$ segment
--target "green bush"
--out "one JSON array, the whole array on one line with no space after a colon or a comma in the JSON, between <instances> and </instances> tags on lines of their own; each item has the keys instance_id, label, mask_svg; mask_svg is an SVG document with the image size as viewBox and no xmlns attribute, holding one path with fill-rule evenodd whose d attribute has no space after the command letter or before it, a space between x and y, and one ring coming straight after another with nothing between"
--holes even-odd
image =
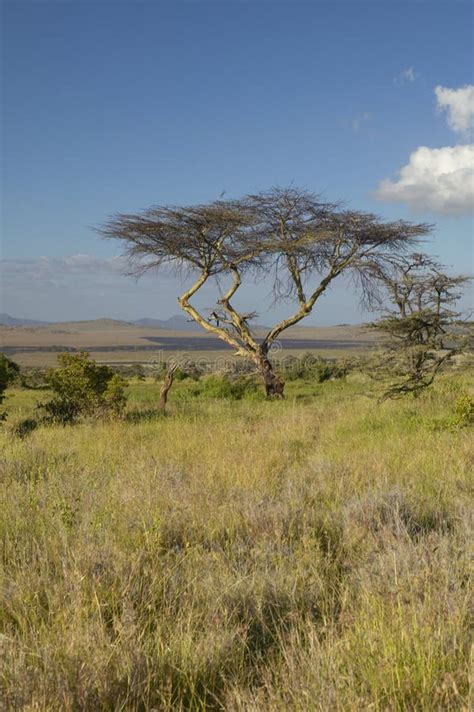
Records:
<instances>
[{"instance_id":1,"label":"green bush","mask_svg":"<svg viewBox=\"0 0 474 712\"><path fill-rule=\"evenodd\" d=\"M316 357L310 353L306 353L301 357L292 357L286 358L282 369L284 381L292 381L302 379L313 381L321 383L332 378L339 378L345 376L347 372L347 368L328 361L320 357Z\"/></svg>"},{"instance_id":2,"label":"green bush","mask_svg":"<svg viewBox=\"0 0 474 712\"><path fill-rule=\"evenodd\" d=\"M53 398L48 402L41 405L50 419L56 422L65 423L73 422L81 416L102 416L108 414L117 415L121 414L125 406L126 400L124 379L107 366L97 364L85 351L77 354L63 353L58 356L59 368L49 370L46 379L53 393Z\"/></svg>"},{"instance_id":3,"label":"green bush","mask_svg":"<svg viewBox=\"0 0 474 712\"><path fill-rule=\"evenodd\" d=\"M427 421L428 427L435 431L440 431L445 430L452 431L456 431L462 428L468 427L474 425L474 400L470 394L464 392L459 395L454 404L454 407L449 415L442 417L434 418ZM459 393L460 384L456 388L453 384L449 384L444 390L453 393Z\"/></svg>"},{"instance_id":4,"label":"green bush","mask_svg":"<svg viewBox=\"0 0 474 712\"><path fill-rule=\"evenodd\" d=\"M458 427L462 427L474 424L474 399L468 394L462 394L456 401L454 409L454 422Z\"/></svg>"},{"instance_id":5,"label":"green bush","mask_svg":"<svg viewBox=\"0 0 474 712\"><path fill-rule=\"evenodd\" d=\"M127 399L124 388L125 383L122 377L115 373L108 382L103 398L103 407L106 412L110 412L119 417L123 412L125 408Z\"/></svg>"},{"instance_id":6,"label":"green bush","mask_svg":"<svg viewBox=\"0 0 474 712\"><path fill-rule=\"evenodd\" d=\"M253 378L238 378L232 379L225 375L212 374L204 377L191 385L187 392L191 395L197 397L234 400L251 399L255 399L264 398L264 394L259 385Z\"/></svg>"},{"instance_id":7,"label":"green bush","mask_svg":"<svg viewBox=\"0 0 474 712\"><path fill-rule=\"evenodd\" d=\"M3 402L5 395L6 388L18 379L20 374L20 370L19 365L12 361L4 354L0 352L0 404ZM0 420L5 419L5 413L0 411Z\"/></svg>"},{"instance_id":8,"label":"green bush","mask_svg":"<svg viewBox=\"0 0 474 712\"><path fill-rule=\"evenodd\" d=\"M36 367L29 367L22 369L21 387L32 390L44 390L48 388L48 384L46 381L46 377L47 369Z\"/></svg>"},{"instance_id":9,"label":"green bush","mask_svg":"<svg viewBox=\"0 0 474 712\"><path fill-rule=\"evenodd\" d=\"M142 364L136 363L138 364L131 364L115 365L113 369L115 373L121 376L126 379L130 379L134 378L139 381L145 380L146 374L145 368Z\"/></svg>"}]
</instances>

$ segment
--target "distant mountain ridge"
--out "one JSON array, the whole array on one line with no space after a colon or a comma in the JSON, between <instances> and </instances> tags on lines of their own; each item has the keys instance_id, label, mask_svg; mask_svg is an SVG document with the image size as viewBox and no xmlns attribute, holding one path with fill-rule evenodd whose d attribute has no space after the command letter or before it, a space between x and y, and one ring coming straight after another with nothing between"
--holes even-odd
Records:
<instances>
[{"instance_id":1,"label":"distant mountain ridge","mask_svg":"<svg viewBox=\"0 0 474 712\"><path fill-rule=\"evenodd\" d=\"M57 329L70 328L98 331L113 328L120 329L138 327L170 331L200 331L200 327L195 322L180 314L174 315L167 319L159 319L150 317L127 321L128 320L113 319L105 317L88 320L60 321L44 321L14 317L7 313L0 313L0 326L24 326L24 327ZM260 324L252 324L252 328L257 332L268 331L270 327ZM351 329L359 325L339 324L328 328L344 328ZM314 324L303 324L295 328L316 328Z\"/></svg>"},{"instance_id":2,"label":"distant mountain ridge","mask_svg":"<svg viewBox=\"0 0 474 712\"><path fill-rule=\"evenodd\" d=\"M143 318L138 320L134 320L132 323L139 326L171 330L195 330L200 327L193 321L189 321L185 316L177 314L165 320L150 318Z\"/></svg>"},{"instance_id":3,"label":"distant mountain ridge","mask_svg":"<svg viewBox=\"0 0 474 712\"><path fill-rule=\"evenodd\" d=\"M87 320L76 320L74 321L64 320L60 322L44 321L21 318L14 317L6 313L0 313L0 325L7 326L31 326L35 327L60 325L67 324L84 324L89 323L92 325L103 326L105 327L109 325L118 326L121 324L124 326L140 326L148 328L152 328L177 331L191 331L199 328L194 322L190 322L184 315L174 315L166 320L151 318L144 318L131 321L103 318Z\"/></svg>"},{"instance_id":4,"label":"distant mountain ridge","mask_svg":"<svg viewBox=\"0 0 474 712\"><path fill-rule=\"evenodd\" d=\"M20 325L28 326L26 325L37 326L48 325L50 322L12 317L12 316L6 313L0 313L0 324L10 326L22 326Z\"/></svg>"}]
</instances>

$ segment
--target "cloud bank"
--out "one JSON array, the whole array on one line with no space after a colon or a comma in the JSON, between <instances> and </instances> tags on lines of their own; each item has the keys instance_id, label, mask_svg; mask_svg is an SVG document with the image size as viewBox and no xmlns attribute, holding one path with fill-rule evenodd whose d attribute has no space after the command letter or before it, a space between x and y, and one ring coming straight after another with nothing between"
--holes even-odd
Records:
<instances>
[{"instance_id":1,"label":"cloud bank","mask_svg":"<svg viewBox=\"0 0 474 712\"><path fill-rule=\"evenodd\" d=\"M106 316L121 319L133 319L150 315L164 318L176 311L176 296L179 292L179 285L164 269L159 276L152 271L139 280L126 275L128 263L125 257L104 257L87 254L75 254L67 256L57 257L49 256L0 260L2 310L12 315L47 321L59 321L73 319L86 319Z\"/></svg>"},{"instance_id":2,"label":"cloud bank","mask_svg":"<svg viewBox=\"0 0 474 712\"><path fill-rule=\"evenodd\" d=\"M408 163L400 169L397 180L385 179L381 181L375 193L376 198L382 201L407 203L414 212L429 211L440 214L461 216L470 214L474 208L474 144L460 144L438 148L419 147L411 153ZM464 134L472 128L474 121L474 85L468 85L455 90L439 86L435 88L438 110L447 112L448 125L455 131Z\"/></svg>"},{"instance_id":3,"label":"cloud bank","mask_svg":"<svg viewBox=\"0 0 474 712\"><path fill-rule=\"evenodd\" d=\"M63 257L42 257L26 259L5 259L0 261L0 271L5 282L20 280L36 285L47 284L53 285L61 281L64 277L87 278L99 275L119 275L124 273L127 263L125 257L102 258L85 254L77 254Z\"/></svg>"}]
</instances>

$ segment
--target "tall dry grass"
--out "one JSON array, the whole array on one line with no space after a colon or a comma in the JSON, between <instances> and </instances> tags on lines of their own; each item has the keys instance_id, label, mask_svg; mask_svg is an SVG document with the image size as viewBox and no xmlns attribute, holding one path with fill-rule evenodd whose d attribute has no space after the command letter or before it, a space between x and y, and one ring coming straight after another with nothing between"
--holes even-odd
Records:
<instances>
[{"instance_id":1,"label":"tall dry grass","mask_svg":"<svg viewBox=\"0 0 474 712\"><path fill-rule=\"evenodd\" d=\"M469 710L468 687L471 605L469 552L472 530L472 430L452 425L455 402L469 386L468 380L449 376L418 400L377 405L365 395L366 385L356 379L313 385L293 383L286 402L232 401L185 397L187 384L178 384L167 418L149 412L157 394L155 384L136 384L131 388L134 413L126 422L86 423L73 427L41 427L22 441L4 429L0 521L2 565L1 595L1 683L5 708L15 710L378 710ZM13 392L6 404L25 416L29 406L25 392Z\"/></svg>"}]
</instances>

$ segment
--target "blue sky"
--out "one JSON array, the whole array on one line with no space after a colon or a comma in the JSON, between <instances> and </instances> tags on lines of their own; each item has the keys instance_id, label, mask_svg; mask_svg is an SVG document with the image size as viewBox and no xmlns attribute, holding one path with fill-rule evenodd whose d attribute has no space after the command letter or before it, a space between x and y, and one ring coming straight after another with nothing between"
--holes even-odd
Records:
<instances>
[{"instance_id":1,"label":"blue sky","mask_svg":"<svg viewBox=\"0 0 474 712\"><path fill-rule=\"evenodd\" d=\"M224 190L229 197L292 182L324 194L329 200L345 199L351 207L373 211L388 219L398 217L437 223L428 249L456 271L472 271L472 217L469 213L472 187L472 61L473 57L472 4L465 2L316 2L230 2L106 2L6 0L3 4L3 128L2 251L4 274L1 311L37 319L166 317L176 312L180 284L170 276L144 278L140 283L120 275L119 246L100 240L91 228L115 212L137 211L152 204L204 202L215 198ZM356 298L343 283L329 294L310 322L322 324L361 321ZM266 285L249 285L241 303L250 310L266 296Z\"/></svg>"}]
</instances>

